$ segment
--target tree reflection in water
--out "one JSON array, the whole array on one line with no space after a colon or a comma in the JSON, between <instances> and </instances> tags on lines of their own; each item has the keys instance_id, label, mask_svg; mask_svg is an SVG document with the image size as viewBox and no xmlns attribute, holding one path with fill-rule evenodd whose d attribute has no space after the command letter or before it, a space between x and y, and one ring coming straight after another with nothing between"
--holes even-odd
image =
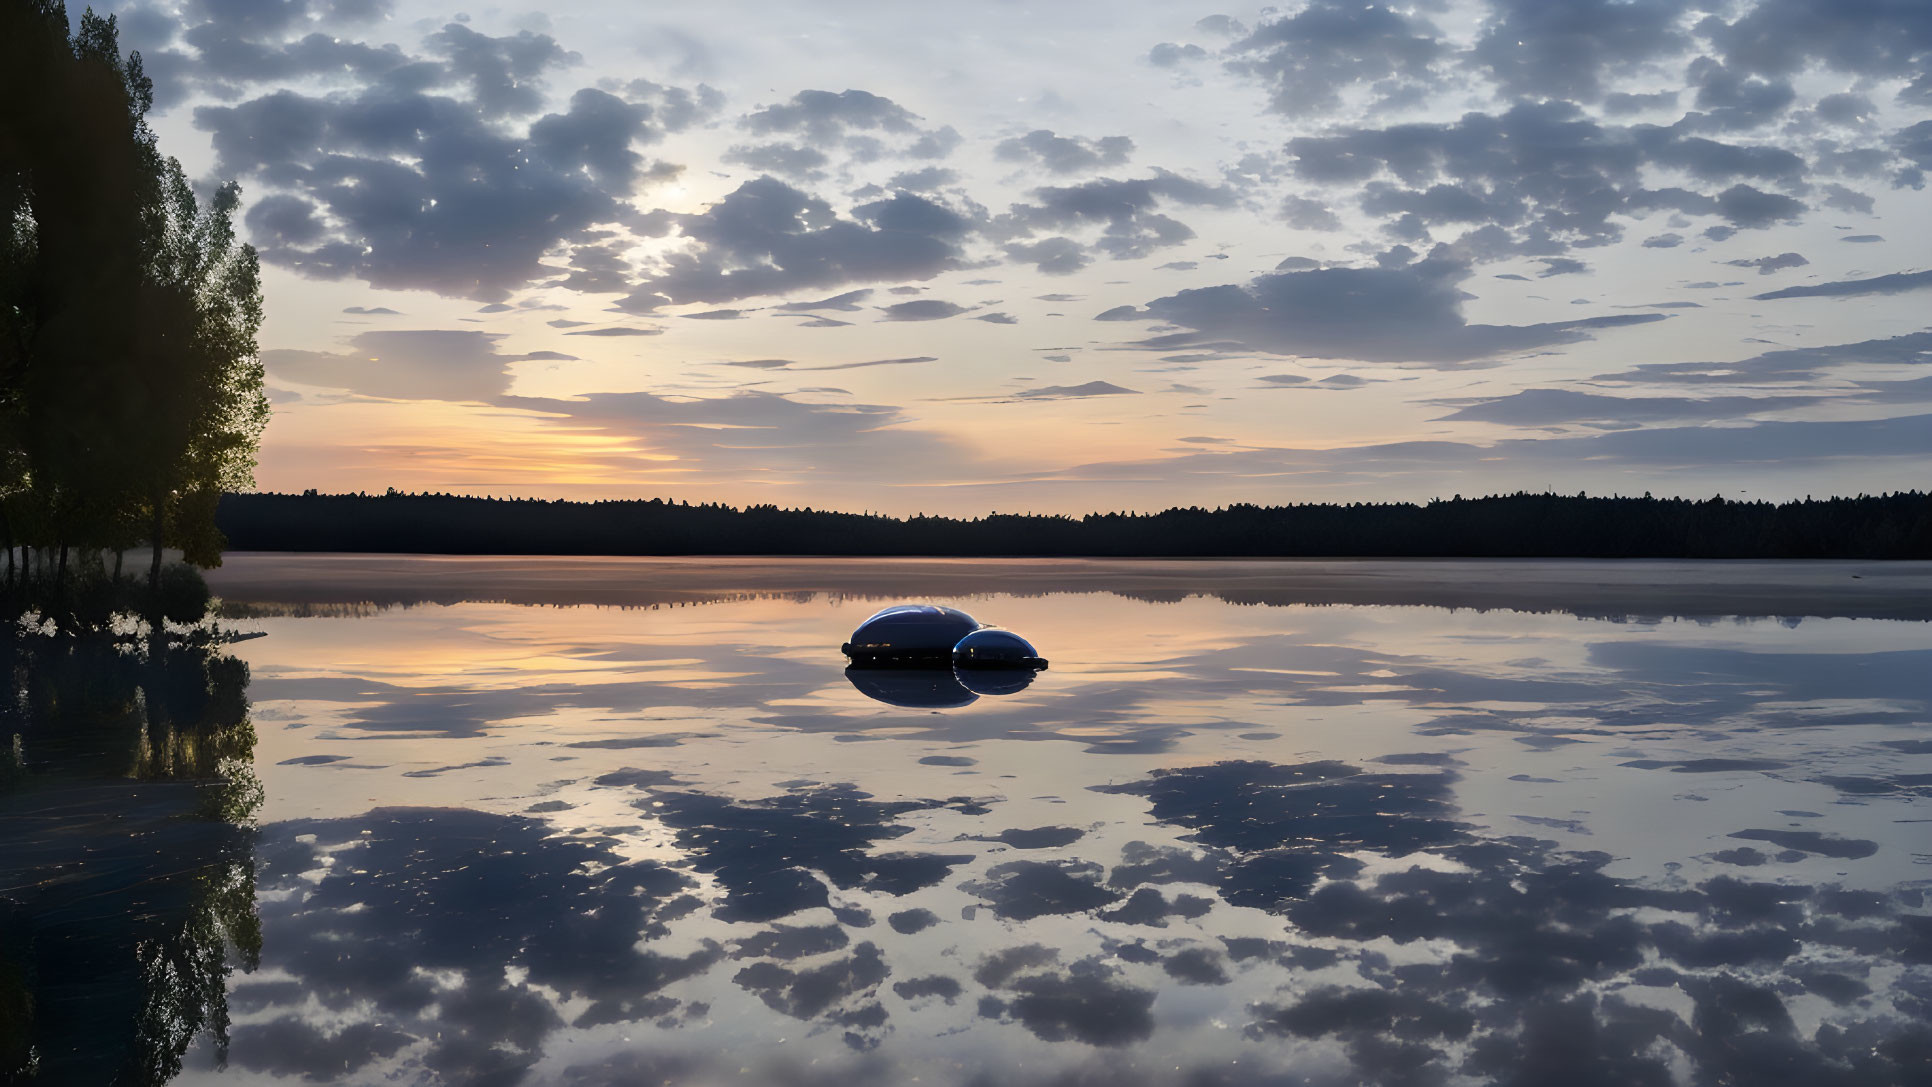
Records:
<instances>
[{"instance_id":1,"label":"tree reflection in water","mask_svg":"<svg viewBox=\"0 0 1932 1087\"><path fill-rule=\"evenodd\" d=\"M89 623L9 625L0 635L0 739L6 753L0 756L0 1081L158 1085L177 1075L189 1044L205 1030L224 1051L229 1023L226 989L233 964L252 970L260 958L261 936L256 911L252 821L263 797L251 763L256 736L249 719L247 665L223 651L223 636L212 627L176 628L158 640L111 620Z\"/></svg>"}]
</instances>

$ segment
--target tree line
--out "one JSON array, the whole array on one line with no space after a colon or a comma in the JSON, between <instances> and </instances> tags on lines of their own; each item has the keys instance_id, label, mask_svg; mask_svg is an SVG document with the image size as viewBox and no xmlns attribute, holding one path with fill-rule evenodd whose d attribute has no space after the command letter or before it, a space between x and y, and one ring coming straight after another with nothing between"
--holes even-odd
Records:
<instances>
[{"instance_id":1,"label":"tree line","mask_svg":"<svg viewBox=\"0 0 1932 1087\"><path fill-rule=\"evenodd\" d=\"M1932 493L1907 492L1784 502L1523 493L1411 503L1305 504L1175 508L1156 513L1094 513L1083 516L997 515L966 519L925 516L903 518L757 505L742 508L651 499L584 502L399 493L326 495L231 494L221 497L215 520L234 547L245 550L459 554L674 555L689 554L982 556L1776 558L1932 559Z\"/></svg>"},{"instance_id":2,"label":"tree line","mask_svg":"<svg viewBox=\"0 0 1932 1087\"><path fill-rule=\"evenodd\" d=\"M239 190L231 183L199 196L177 160L162 155L145 118L154 98L139 53L120 54L115 19L86 12L73 27L59 0L0 0L0 546L5 553L4 587L11 593L67 589L85 577L119 583L122 551L149 546L148 596L161 585L163 547L178 547L192 565L216 566L223 545L214 514L222 491L251 488L255 448L269 414L255 338L263 317L257 257L233 230ZM113 575L99 568L109 553L115 555Z\"/></svg>"}]
</instances>

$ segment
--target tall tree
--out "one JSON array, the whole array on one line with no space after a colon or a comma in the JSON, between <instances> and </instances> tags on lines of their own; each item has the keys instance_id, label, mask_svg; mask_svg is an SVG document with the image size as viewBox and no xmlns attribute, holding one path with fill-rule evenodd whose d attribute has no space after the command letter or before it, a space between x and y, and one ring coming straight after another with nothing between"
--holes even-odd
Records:
<instances>
[{"instance_id":1,"label":"tall tree","mask_svg":"<svg viewBox=\"0 0 1932 1087\"><path fill-rule=\"evenodd\" d=\"M143 332L130 359L129 379L122 385L123 409L140 417L125 433L129 462L148 512L153 550L149 585L157 585L164 540L180 545L188 562L203 566L219 565L222 538L213 518L220 492L252 488L256 446L270 415L256 340L263 317L258 260L252 247L238 240L232 223L240 192L233 183L221 187L204 207L198 202L177 161L168 158L162 168L163 193L161 229L141 285L136 319Z\"/></svg>"},{"instance_id":2,"label":"tall tree","mask_svg":"<svg viewBox=\"0 0 1932 1087\"><path fill-rule=\"evenodd\" d=\"M46 546L124 547L131 523L145 523L154 550L149 587L157 588L163 546L175 543L191 563L216 565L222 541L212 516L220 489L251 487L254 449L269 416L255 340L262 318L258 263L252 248L238 241L232 221L240 196L232 184L199 201L177 161L162 156L144 119L153 97L138 54L120 55L115 19L85 12L70 39L65 8L55 0L0 1L0 256L0 517L0 530Z\"/></svg>"}]
</instances>

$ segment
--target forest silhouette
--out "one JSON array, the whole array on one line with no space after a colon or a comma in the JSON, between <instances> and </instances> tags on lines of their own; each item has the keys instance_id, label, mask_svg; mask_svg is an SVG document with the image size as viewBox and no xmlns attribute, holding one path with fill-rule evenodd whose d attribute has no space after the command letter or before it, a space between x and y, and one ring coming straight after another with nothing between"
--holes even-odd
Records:
<instances>
[{"instance_id":1,"label":"forest silhouette","mask_svg":"<svg viewBox=\"0 0 1932 1087\"><path fill-rule=\"evenodd\" d=\"M230 494L222 497L215 516L222 531L238 550L454 554L1174 557L1471 557L1887 559L1932 559L1932 493L1910 492L1782 503L1530 494L1411 503L1252 505L1065 516L996 514L967 520L923 515L907 518L754 505L742 508L657 499L579 502L391 492L384 494Z\"/></svg>"}]
</instances>

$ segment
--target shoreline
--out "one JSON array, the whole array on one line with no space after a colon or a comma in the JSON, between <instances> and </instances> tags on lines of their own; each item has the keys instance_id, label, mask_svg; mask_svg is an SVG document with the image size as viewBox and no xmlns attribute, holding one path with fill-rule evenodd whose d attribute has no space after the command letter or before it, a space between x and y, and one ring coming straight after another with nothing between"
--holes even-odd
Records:
<instances>
[{"instance_id":1,"label":"shoreline","mask_svg":"<svg viewBox=\"0 0 1932 1087\"><path fill-rule=\"evenodd\" d=\"M1256 605L1384 605L1569 613L1585 618L1858 618L1932 621L1932 560L1617 559L1313 559L1195 558L1167 559L775 557L475 556L296 552L232 552L205 577L225 604L243 611L321 605L399 606L471 602L642 607L824 592L861 599L962 599L995 594L1030 596L1102 592L1159 602L1202 595Z\"/></svg>"}]
</instances>

